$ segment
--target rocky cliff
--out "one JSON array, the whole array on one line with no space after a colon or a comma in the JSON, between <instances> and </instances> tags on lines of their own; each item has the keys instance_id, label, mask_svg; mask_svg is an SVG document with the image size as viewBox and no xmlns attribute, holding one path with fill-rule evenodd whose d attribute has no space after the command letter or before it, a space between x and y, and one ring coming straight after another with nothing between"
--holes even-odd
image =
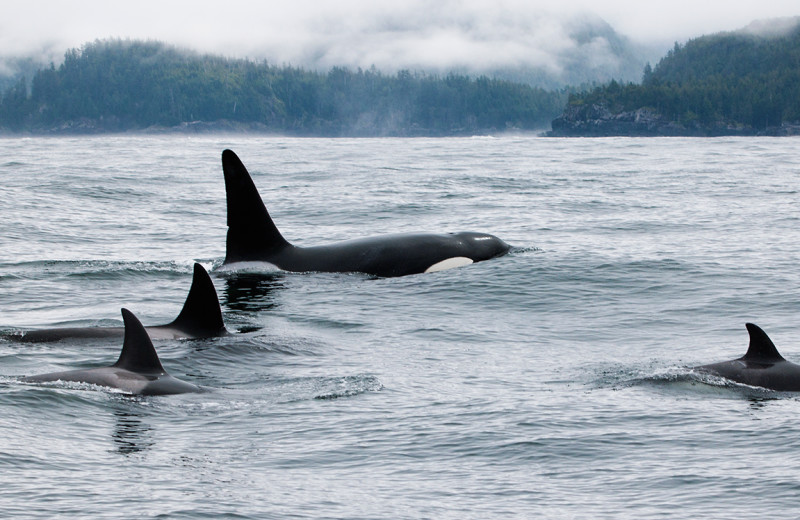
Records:
<instances>
[{"instance_id":1,"label":"rocky cliff","mask_svg":"<svg viewBox=\"0 0 800 520\"><path fill-rule=\"evenodd\" d=\"M617 136L698 136L755 135L759 133L767 133L771 135L790 135L795 128L773 128L768 132L757 132L754 128L743 125L737 125L719 121L709 125L702 125L695 121L683 123L669 120L651 108L641 108L631 111L613 112L601 104L569 105L562 115L552 121L552 131L547 134L556 137L594 137Z\"/></svg>"}]
</instances>

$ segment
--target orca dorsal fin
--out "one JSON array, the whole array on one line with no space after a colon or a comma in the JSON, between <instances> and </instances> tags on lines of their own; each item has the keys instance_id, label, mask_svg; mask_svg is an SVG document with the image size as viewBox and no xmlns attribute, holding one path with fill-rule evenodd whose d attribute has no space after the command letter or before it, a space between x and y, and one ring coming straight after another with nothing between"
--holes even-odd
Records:
<instances>
[{"instance_id":1,"label":"orca dorsal fin","mask_svg":"<svg viewBox=\"0 0 800 520\"><path fill-rule=\"evenodd\" d=\"M225 328L217 294L212 281L206 270L199 263L195 263L192 284L183 307L176 319L168 325L186 332L194 336L212 336L221 333Z\"/></svg>"},{"instance_id":2,"label":"orca dorsal fin","mask_svg":"<svg viewBox=\"0 0 800 520\"><path fill-rule=\"evenodd\" d=\"M741 359L745 360L763 362L772 362L783 361L784 359L779 353L773 342L761 328L751 323L746 323L746 327L749 333L750 339L748 351Z\"/></svg>"},{"instance_id":3,"label":"orca dorsal fin","mask_svg":"<svg viewBox=\"0 0 800 520\"><path fill-rule=\"evenodd\" d=\"M222 153L222 163L226 189L228 227L225 263L254 260L266 260L268 256L290 245L281 234L272 220L246 168L234 152L226 148Z\"/></svg>"},{"instance_id":4,"label":"orca dorsal fin","mask_svg":"<svg viewBox=\"0 0 800 520\"><path fill-rule=\"evenodd\" d=\"M121 311L125 327L123 347L119 359L113 366L139 373L166 373L159 359L148 333L136 316L124 307Z\"/></svg>"}]
</instances>

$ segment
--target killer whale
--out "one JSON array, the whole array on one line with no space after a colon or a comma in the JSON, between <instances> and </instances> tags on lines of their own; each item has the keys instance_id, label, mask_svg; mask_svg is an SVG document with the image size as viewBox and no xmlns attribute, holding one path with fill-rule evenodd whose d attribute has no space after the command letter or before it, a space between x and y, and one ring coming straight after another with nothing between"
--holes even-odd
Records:
<instances>
[{"instance_id":1,"label":"killer whale","mask_svg":"<svg viewBox=\"0 0 800 520\"><path fill-rule=\"evenodd\" d=\"M754 324L747 322L746 327L750 337L749 347L745 355L737 359L695 367L696 370L714 375L743 384L780 391L800 391L800 365L788 361L782 357L772 341L762 329Z\"/></svg>"},{"instance_id":2,"label":"killer whale","mask_svg":"<svg viewBox=\"0 0 800 520\"><path fill-rule=\"evenodd\" d=\"M183 307L177 318L168 324L145 327L151 339L161 339L202 338L220 336L227 334L215 288L207 272L199 263L195 263L192 284ZM52 342L67 339L81 339L123 337L125 331L124 327L66 327L59 328L32 330L24 332L20 335L9 335L8 338L23 342Z\"/></svg>"},{"instance_id":3,"label":"killer whale","mask_svg":"<svg viewBox=\"0 0 800 520\"><path fill-rule=\"evenodd\" d=\"M25 377L20 381L34 383L62 381L86 383L118 389L130 394L143 395L166 395L201 391L200 387L178 379L168 374L162 366L148 333L139 320L129 311L123 308L121 311L125 325L122 351L116 363L107 367L57 372Z\"/></svg>"},{"instance_id":4,"label":"killer whale","mask_svg":"<svg viewBox=\"0 0 800 520\"><path fill-rule=\"evenodd\" d=\"M443 270L493 258L507 253L511 246L491 234L468 232L441 234L393 234L345 241L322 246L304 247L294 246L285 239L275 225L245 166L233 151L227 149L222 152L222 163L226 189L228 229L224 265L242 262L265 261L285 271L302 272L357 272L383 277L392 277Z\"/></svg>"}]
</instances>

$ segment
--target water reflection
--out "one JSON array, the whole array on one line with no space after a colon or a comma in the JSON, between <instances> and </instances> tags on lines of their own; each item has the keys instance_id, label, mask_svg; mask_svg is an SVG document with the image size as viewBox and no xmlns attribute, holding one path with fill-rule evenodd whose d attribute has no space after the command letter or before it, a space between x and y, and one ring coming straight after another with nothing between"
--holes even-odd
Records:
<instances>
[{"instance_id":1,"label":"water reflection","mask_svg":"<svg viewBox=\"0 0 800 520\"><path fill-rule=\"evenodd\" d=\"M760 411L765 408L774 401L778 401L778 397L771 397L764 395L749 395L748 398L749 403L749 407L751 411L756 412ZM764 392L768 392L766 389Z\"/></svg>"},{"instance_id":2,"label":"water reflection","mask_svg":"<svg viewBox=\"0 0 800 520\"><path fill-rule=\"evenodd\" d=\"M273 309L277 306L276 291L283 288L285 284L284 275L280 273L233 273L225 275L224 305L233 311L256 312Z\"/></svg>"},{"instance_id":3,"label":"water reflection","mask_svg":"<svg viewBox=\"0 0 800 520\"><path fill-rule=\"evenodd\" d=\"M151 432L151 428L143 422L140 415L123 410L114 410L115 422L114 430L112 434L112 438L117 452L123 455L129 455L138 453L148 449L154 444Z\"/></svg>"}]
</instances>

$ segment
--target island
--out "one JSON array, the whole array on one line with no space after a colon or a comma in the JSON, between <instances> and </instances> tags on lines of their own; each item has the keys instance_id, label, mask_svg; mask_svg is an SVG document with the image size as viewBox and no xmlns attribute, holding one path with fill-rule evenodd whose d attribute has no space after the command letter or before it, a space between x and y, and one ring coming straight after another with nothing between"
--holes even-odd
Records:
<instances>
[{"instance_id":1,"label":"island","mask_svg":"<svg viewBox=\"0 0 800 520\"><path fill-rule=\"evenodd\" d=\"M552 121L551 136L717 136L740 135L800 135L800 17L752 23L742 30L699 37L681 45L677 43L655 67L645 66L641 83L622 83L615 81L583 92L570 95L563 113Z\"/></svg>"}]
</instances>

